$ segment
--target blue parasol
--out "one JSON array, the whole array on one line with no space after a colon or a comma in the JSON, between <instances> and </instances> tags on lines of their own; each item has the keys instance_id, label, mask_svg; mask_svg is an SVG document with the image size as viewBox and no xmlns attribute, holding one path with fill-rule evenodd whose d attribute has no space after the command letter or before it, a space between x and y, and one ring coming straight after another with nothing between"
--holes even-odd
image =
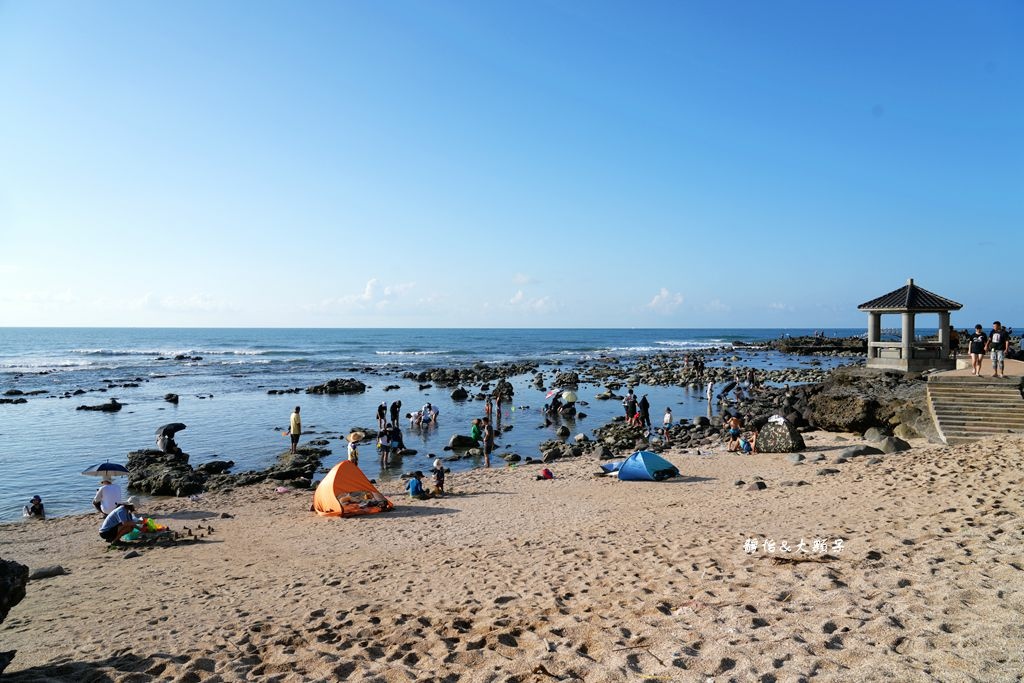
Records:
<instances>
[{"instance_id":1,"label":"blue parasol","mask_svg":"<svg viewBox=\"0 0 1024 683\"><path fill-rule=\"evenodd\" d=\"M126 476L130 473L125 466L116 463L108 462L104 462L88 468L82 472L83 475L94 476L99 476L108 479L113 476Z\"/></svg>"}]
</instances>

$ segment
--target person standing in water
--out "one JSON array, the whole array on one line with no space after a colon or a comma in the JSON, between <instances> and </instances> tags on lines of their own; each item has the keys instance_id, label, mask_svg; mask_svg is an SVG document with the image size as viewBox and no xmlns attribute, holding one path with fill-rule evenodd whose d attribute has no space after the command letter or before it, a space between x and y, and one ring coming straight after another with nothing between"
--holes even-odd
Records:
<instances>
[{"instance_id":1,"label":"person standing in water","mask_svg":"<svg viewBox=\"0 0 1024 683\"><path fill-rule=\"evenodd\" d=\"M495 436L493 426L491 425L489 417L484 417L482 421L483 425L484 457L484 461L485 467L490 467L490 456L494 448L495 442Z\"/></svg>"},{"instance_id":2,"label":"person standing in water","mask_svg":"<svg viewBox=\"0 0 1024 683\"><path fill-rule=\"evenodd\" d=\"M295 406L294 410L290 417L290 427L289 431L291 442L290 454L296 454L297 450L297 446L300 438L302 429L300 413L300 406Z\"/></svg>"}]
</instances>

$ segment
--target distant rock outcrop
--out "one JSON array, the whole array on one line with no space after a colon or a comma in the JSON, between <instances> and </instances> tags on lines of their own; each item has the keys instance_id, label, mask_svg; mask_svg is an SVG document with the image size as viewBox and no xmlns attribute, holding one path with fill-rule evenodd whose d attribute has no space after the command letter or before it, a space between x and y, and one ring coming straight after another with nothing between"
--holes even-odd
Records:
<instances>
[{"instance_id":1,"label":"distant rock outcrop","mask_svg":"<svg viewBox=\"0 0 1024 683\"><path fill-rule=\"evenodd\" d=\"M323 384L309 387L305 391L310 394L326 394L330 395L341 394L351 394L364 393L366 390L366 385L362 382L353 378L344 379L340 378L331 380Z\"/></svg>"}]
</instances>

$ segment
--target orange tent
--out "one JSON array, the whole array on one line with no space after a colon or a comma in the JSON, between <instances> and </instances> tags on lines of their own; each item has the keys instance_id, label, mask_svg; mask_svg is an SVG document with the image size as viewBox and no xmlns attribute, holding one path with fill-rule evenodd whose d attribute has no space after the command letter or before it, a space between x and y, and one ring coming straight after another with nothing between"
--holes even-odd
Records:
<instances>
[{"instance_id":1,"label":"orange tent","mask_svg":"<svg viewBox=\"0 0 1024 683\"><path fill-rule=\"evenodd\" d=\"M392 509L394 505L379 492L354 463L345 460L332 468L317 488L314 495L313 509L319 516L347 516L380 512Z\"/></svg>"}]
</instances>

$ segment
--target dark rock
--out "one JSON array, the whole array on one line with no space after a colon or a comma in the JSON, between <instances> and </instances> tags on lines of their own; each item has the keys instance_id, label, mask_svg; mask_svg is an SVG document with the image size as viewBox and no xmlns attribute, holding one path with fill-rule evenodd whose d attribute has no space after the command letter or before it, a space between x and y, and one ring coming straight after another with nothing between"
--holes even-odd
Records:
<instances>
[{"instance_id":1,"label":"dark rock","mask_svg":"<svg viewBox=\"0 0 1024 683\"><path fill-rule=\"evenodd\" d=\"M517 462L521 461L521 456L515 453L508 453L501 456L505 461L510 462Z\"/></svg>"},{"instance_id":2,"label":"dark rock","mask_svg":"<svg viewBox=\"0 0 1024 683\"><path fill-rule=\"evenodd\" d=\"M844 449L839 453L838 457L850 459L867 455L880 455L884 453L877 448L865 445L859 445L857 446L851 446Z\"/></svg>"},{"instance_id":3,"label":"dark rock","mask_svg":"<svg viewBox=\"0 0 1024 683\"><path fill-rule=\"evenodd\" d=\"M231 513L224 512L220 514L220 518L225 519L230 519L234 517Z\"/></svg>"},{"instance_id":4,"label":"dark rock","mask_svg":"<svg viewBox=\"0 0 1024 683\"><path fill-rule=\"evenodd\" d=\"M561 372L557 373L553 382L553 386L562 387L576 387L580 383L579 374L573 371L566 372Z\"/></svg>"},{"instance_id":5,"label":"dark rock","mask_svg":"<svg viewBox=\"0 0 1024 683\"><path fill-rule=\"evenodd\" d=\"M871 457L866 460L866 464L871 465L879 464L879 463L883 462L883 459L878 457Z\"/></svg>"},{"instance_id":6,"label":"dark rock","mask_svg":"<svg viewBox=\"0 0 1024 683\"><path fill-rule=\"evenodd\" d=\"M128 552L123 556L123 559L131 559L135 558L140 557L140 553L134 550L132 550Z\"/></svg>"},{"instance_id":7,"label":"dark rock","mask_svg":"<svg viewBox=\"0 0 1024 683\"><path fill-rule=\"evenodd\" d=\"M877 442L891 435L885 430L878 427L871 427L864 432L863 436L864 440L871 442Z\"/></svg>"},{"instance_id":8,"label":"dark rock","mask_svg":"<svg viewBox=\"0 0 1024 683\"><path fill-rule=\"evenodd\" d=\"M205 479L203 474L196 472L188 463L188 453L166 454L158 450L148 449L128 453L129 488L149 495L186 496L203 491Z\"/></svg>"},{"instance_id":9,"label":"dark rock","mask_svg":"<svg viewBox=\"0 0 1024 683\"><path fill-rule=\"evenodd\" d=\"M767 484L762 481L755 481L750 484L745 490L752 491L756 491L763 490L767 488Z\"/></svg>"},{"instance_id":10,"label":"dark rock","mask_svg":"<svg viewBox=\"0 0 1024 683\"><path fill-rule=\"evenodd\" d=\"M790 454L787 459L794 464L799 464L805 460L805 456L798 453Z\"/></svg>"},{"instance_id":11,"label":"dark rock","mask_svg":"<svg viewBox=\"0 0 1024 683\"><path fill-rule=\"evenodd\" d=\"M879 442L878 447L882 452L887 454L901 452L908 450L911 448L910 444L902 439L892 436L883 438Z\"/></svg>"},{"instance_id":12,"label":"dark rock","mask_svg":"<svg viewBox=\"0 0 1024 683\"><path fill-rule=\"evenodd\" d=\"M793 486L806 486L810 483L802 480L797 481L784 481L779 484L780 486L784 486L788 487Z\"/></svg>"},{"instance_id":13,"label":"dark rock","mask_svg":"<svg viewBox=\"0 0 1024 683\"><path fill-rule=\"evenodd\" d=\"M841 471L833 468L822 468L815 473L819 476L825 476L837 474Z\"/></svg>"},{"instance_id":14,"label":"dark rock","mask_svg":"<svg viewBox=\"0 0 1024 683\"><path fill-rule=\"evenodd\" d=\"M169 393L164 396L164 401L174 404L179 404L179 396L173 393Z\"/></svg>"},{"instance_id":15,"label":"dark rock","mask_svg":"<svg viewBox=\"0 0 1024 683\"><path fill-rule=\"evenodd\" d=\"M32 571L29 575L29 580L38 580L67 574L66 570L61 565L53 565L51 566L42 567Z\"/></svg>"},{"instance_id":16,"label":"dark rock","mask_svg":"<svg viewBox=\"0 0 1024 683\"><path fill-rule=\"evenodd\" d=\"M735 480L734 482L734 486L743 486L747 483L743 480Z\"/></svg>"},{"instance_id":17,"label":"dark rock","mask_svg":"<svg viewBox=\"0 0 1024 683\"><path fill-rule=\"evenodd\" d=\"M3 396L21 396L25 393L21 390L15 389L9 389L4 392Z\"/></svg>"},{"instance_id":18,"label":"dark rock","mask_svg":"<svg viewBox=\"0 0 1024 683\"><path fill-rule=\"evenodd\" d=\"M562 425L557 428L556 433L557 437L565 438L569 437L571 431L566 425Z\"/></svg>"},{"instance_id":19,"label":"dark rock","mask_svg":"<svg viewBox=\"0 0 1024 683\"><path fill-rule=\"evenodd\" d=\"M472 448L479 446L478 442L467 435L455 434L450 439L448 443L448 448L460 450Z\"/></svg>"},{"instance_id":20,"label":"dark rock","mask_svg":"<svg viewBox=\"0 0 1024 683\"><path fill-rule=\"evenodd\" d=\"M468 392L464 387L459 387L451 392L450 396L452 400L459 401L465 401L468 397Z\"/></svg>"},{"instance_id":21,"label":"dark rock","mask_svg":"<svg viewBox=\"0 0 1024 683\"><path fill-rule=\"evenodd\" d=\"M116 412L121 410L124 404L119 403L116 398L112 398L109 403L90 406L86 405L77 406L76 410L112 412Z\"/></svg>"},{"instance_id":22,"label":"dark rock","mask_svg":"<svg viewBox=\"0 0 1024 683\"><path fill-rule=\"evenodd\" d=\"M11 609L21 601L26 595L26 585L29 579L29 571L28 567L14 561L0 559L0 623L4 620Z\"/></svg>"},{"instance_id":23,"label":"dark rock","mask_svg":"<svg viewBox=\"0 0 1024 683\"><path fill-rule=\"evenodd\" d=\"M215 474L222 474L235 465L234 461L215 460L198 465L195 469L196 472L204 475Z\"/></svg>"},{"instance_id":24,"label":"dark rock","mask_svg":"<svg viewBox=\"0 0 1024 683\"><path fill-rule=\"evenodd\" d=\"M310 394L324 394L329 395L365 393L366 385L362 382L353 378L344 379L340 378L331 380L323 384L309 387L305 391Z\"/></svg>"},{"instance_id":25,"label":"dark rock","mask_svg":"<svg viewBox=\"0 0 1024 683\"><path fill-rule=\"evenodd\" d=\"M0 405L7 404L24 404L28 402L26 398L20 397L18 398L0 398Z\"/></svg>"},{"instance_id":26,"label":"dark rock","mask_svg":"<svg viewBox=\"0 0 1024 683\"><path fill-rule=\"evenodd\" d=\"M824 462L826 458L824 454L820 453L809 456L806 462L810 464L819 463Z\"/></svg>"},{"instance_id":27,"label":"dark rock","mask_svg":"<svg viewBox=\"0 0 1024 683\"><path fill-rule=\"evenodd\" d=\"M802 450L806 447L802 436L790 422L785 421L781 424L769 421L758 433L756 442L757 450L762 453L789 453Z\"/></svg>"}]
</instances>

